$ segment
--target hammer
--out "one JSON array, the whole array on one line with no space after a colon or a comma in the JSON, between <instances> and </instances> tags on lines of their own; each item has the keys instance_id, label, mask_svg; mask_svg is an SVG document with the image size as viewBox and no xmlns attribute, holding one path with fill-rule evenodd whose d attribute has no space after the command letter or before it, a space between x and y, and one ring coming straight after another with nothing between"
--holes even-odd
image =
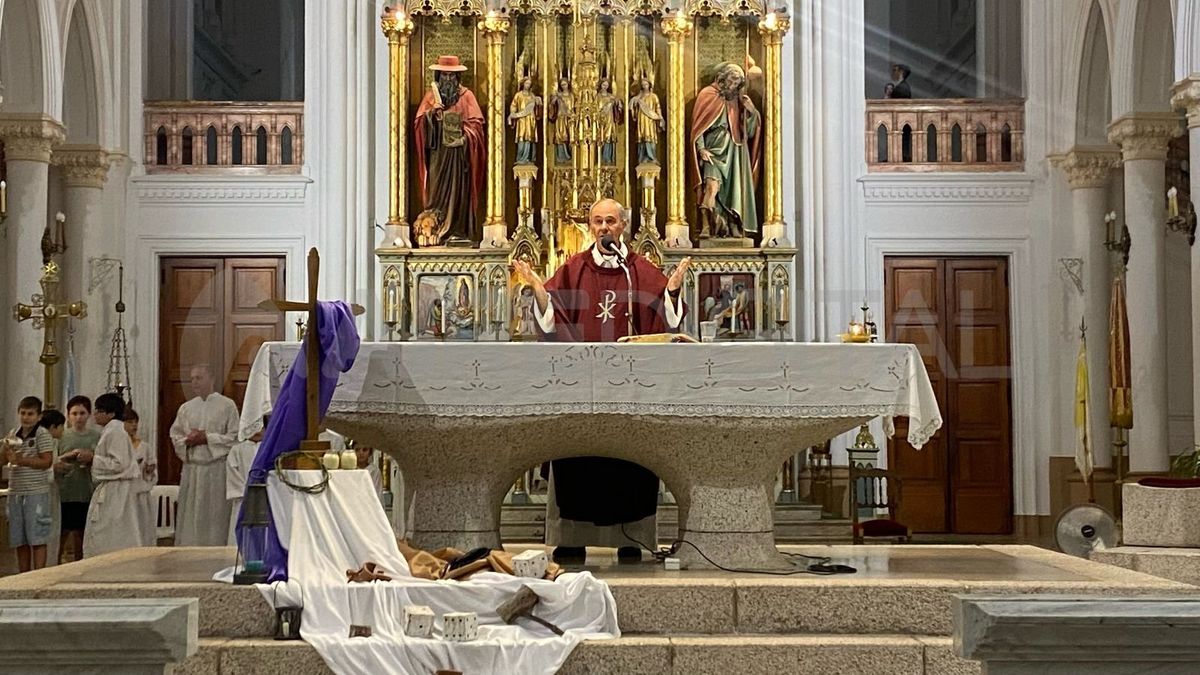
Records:
<instances>
[{"instance_id":1,"label":"hammer","mask_svg":"<svg viewBox=\"0 0 1200 675\"><path fill-rule=\"evenodd\" d=\"M506 624L512 624L520 617L527 617L549 629L557 635L562 636L564 632L552 623L533 615L532 611L539 601L539 597L528 585L523 585L514 596L497 608L497 613Z\"/></svg>"}]
</instances>

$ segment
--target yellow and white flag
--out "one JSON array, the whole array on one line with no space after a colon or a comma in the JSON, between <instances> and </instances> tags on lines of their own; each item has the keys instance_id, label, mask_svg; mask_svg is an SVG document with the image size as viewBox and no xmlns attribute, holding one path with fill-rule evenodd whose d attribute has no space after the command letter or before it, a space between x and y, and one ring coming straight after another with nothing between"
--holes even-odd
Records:
<instances>
[{"instance_id":1,"label":"yellow and white flag","mask_svg":"<svg viewBox=\"0 0 1200 675\"><path fill-rule=\"evenodd\" d=\"M1081 336L1081 343L1077 361L1075 388L1074 422L1076 433L1075 461L1077 467L1085 482L1089 484L1093 471L1093 459L1089 425L1091 414L1091 408L1089 392L1089 376L1087 363L1086 338Z\"/></svg>"}]
</instances>

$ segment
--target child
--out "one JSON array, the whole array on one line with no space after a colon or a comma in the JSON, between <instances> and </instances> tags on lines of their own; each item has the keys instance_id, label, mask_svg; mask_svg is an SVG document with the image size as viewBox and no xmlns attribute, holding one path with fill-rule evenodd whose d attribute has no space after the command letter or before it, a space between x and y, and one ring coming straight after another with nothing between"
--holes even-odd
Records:
<instances>
[{"instance_id":1,"label":"child","mask_svg":"<svg viewBox=\"0 0 1200 675\"><path fill-rule=\"evenodd\" d=\"M247 440L240 441L232 447L226 458L226 500L231 504L231 511L227 544L236 547L236 527L249 473L269 420L269 415L264 415L261 428Z\"/></svg>"},{"instance_id":2,"label":"child","mask_svg":"<svg viewBox=\"0 0 1200 675\"><path fill-rule=\"evenodd\" d=\"M52 519L50 505L50 468L53 461L54 441L49 431L38 424L42 411L42 401L36 397L30 396L20 400L18 407L20 426L12 431L5 440L3 458L12 466L9 484L7 515L9 524L10 546L17 549L19 571L24 572L45 567Z\"/></svg>"},{"instance_id":3,"label":"child","mask_svg":"<svg viewBox=\"0 0 1200 675\"><path fill-rule=\"evenodd\" d=\"M85 532L83 545L85 557L91 557L118 550L140 546L142 541L141 526L136 505L136 486L141 474L130 439L123 426L124 402L118 394L108 393L96 398L93 419L102 429L101 436L94 453L84 450L74 450L82 460L92 460L92 473L96 486L88 513L88 526Z\"/></svg>"},{"instance_id":4,"label":"child","mask_svg":"<svg viewBox=\"0 0 1200 675\"><path fill-rule=\"evenodd\" d=\"M75 396L70 399L67 406L67 417L69 428L64 431L59 445L60 456L54 466L61 505L62 520L60 546L60 551L65 551L69 540L73 553L73 560L82 560L84 532L86 525L88 508L92 493L92 479L90 462L85 463L78 460L78 453L70 453L79 449L94 450L100 438L100 431L87 426L92 413L92 401L86 396ZM71 459L64 458L69 454Z\"/></svg>"},{"instance_id":5,"label":"child","mask_svg":"<svg viewBox=\"0 0 1200 675\"><path fill-rule=\"evenodd\" d=\"M152 490L157 483L157 458L152 446L138 436L140 419L136 411L130 408L125 411L124 427L131 440L136 460L140 467L140 476L135 481L136 504L139 517L142 539L141 546L157 546L157 518L156 507L151 494Z\"/></svg>"}]
</instances>

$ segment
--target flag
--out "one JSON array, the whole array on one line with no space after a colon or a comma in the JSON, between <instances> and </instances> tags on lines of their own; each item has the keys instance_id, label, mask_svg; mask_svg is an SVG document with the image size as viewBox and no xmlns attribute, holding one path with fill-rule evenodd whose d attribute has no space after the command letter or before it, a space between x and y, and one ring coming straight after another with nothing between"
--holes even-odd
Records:
<instances>
[{"instance_id":1,"label":"flag","mask_svg":"<svg viewBox=\"0 0 1200 675\"><path fill-rule=\"evenodd\" d=\"M61 402L63 408L62 412L67 412L65 408L68 403L77 393L76 374L76 358L73 341L74 329L72 328L68 330L67 339L67 346L65 362L65 373L63 381L63 388Z\"/></svg>"},{"instance_id":2,"label":"flag","mask_svg":"<svg viewBox=\"0 0 1200 675\"><path fill-rule=\"evenodd\" d=\"M1085 482L1090 483L1093 470L1093 458L1089 426L1091 414L1091 408L1089 392L1089 379L1086 350L1086 338L1082 336L1077 360L1074 405L1074 423L1076 431L1076 440L1075 457L1076 465Z\"/></svg>"},{"instance_id":3,"label":"flag","mask_svg":"<svg viewBox=\"0 0 1200 675\"><path fill-rule=\"evenodd\" d=\"M1130 429L1133 425L1131 374L1128 319L1123 274L1114 277L1111 295L1109 326L1110 412L1110 426L1123 429Z\"/></svg>"}]
</instances>

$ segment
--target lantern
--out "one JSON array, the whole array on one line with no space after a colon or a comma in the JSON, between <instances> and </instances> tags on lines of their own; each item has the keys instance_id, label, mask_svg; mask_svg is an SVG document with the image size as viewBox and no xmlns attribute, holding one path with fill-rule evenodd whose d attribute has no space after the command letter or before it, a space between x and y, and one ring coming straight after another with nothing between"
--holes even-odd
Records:
<instances>
[{"instance_id":1,"label":"lantern","mask_svg":"<svg viewBox=\"0 0 1200 675\"><path fill-rule=\"evenodd\" d=\"M237 532L237 558L233 583L240 585L267 583L267 574L265 556L270 516L266 483L249 483L247 488L242 510L240 525Z\"/></svg>"}]
</instances>

